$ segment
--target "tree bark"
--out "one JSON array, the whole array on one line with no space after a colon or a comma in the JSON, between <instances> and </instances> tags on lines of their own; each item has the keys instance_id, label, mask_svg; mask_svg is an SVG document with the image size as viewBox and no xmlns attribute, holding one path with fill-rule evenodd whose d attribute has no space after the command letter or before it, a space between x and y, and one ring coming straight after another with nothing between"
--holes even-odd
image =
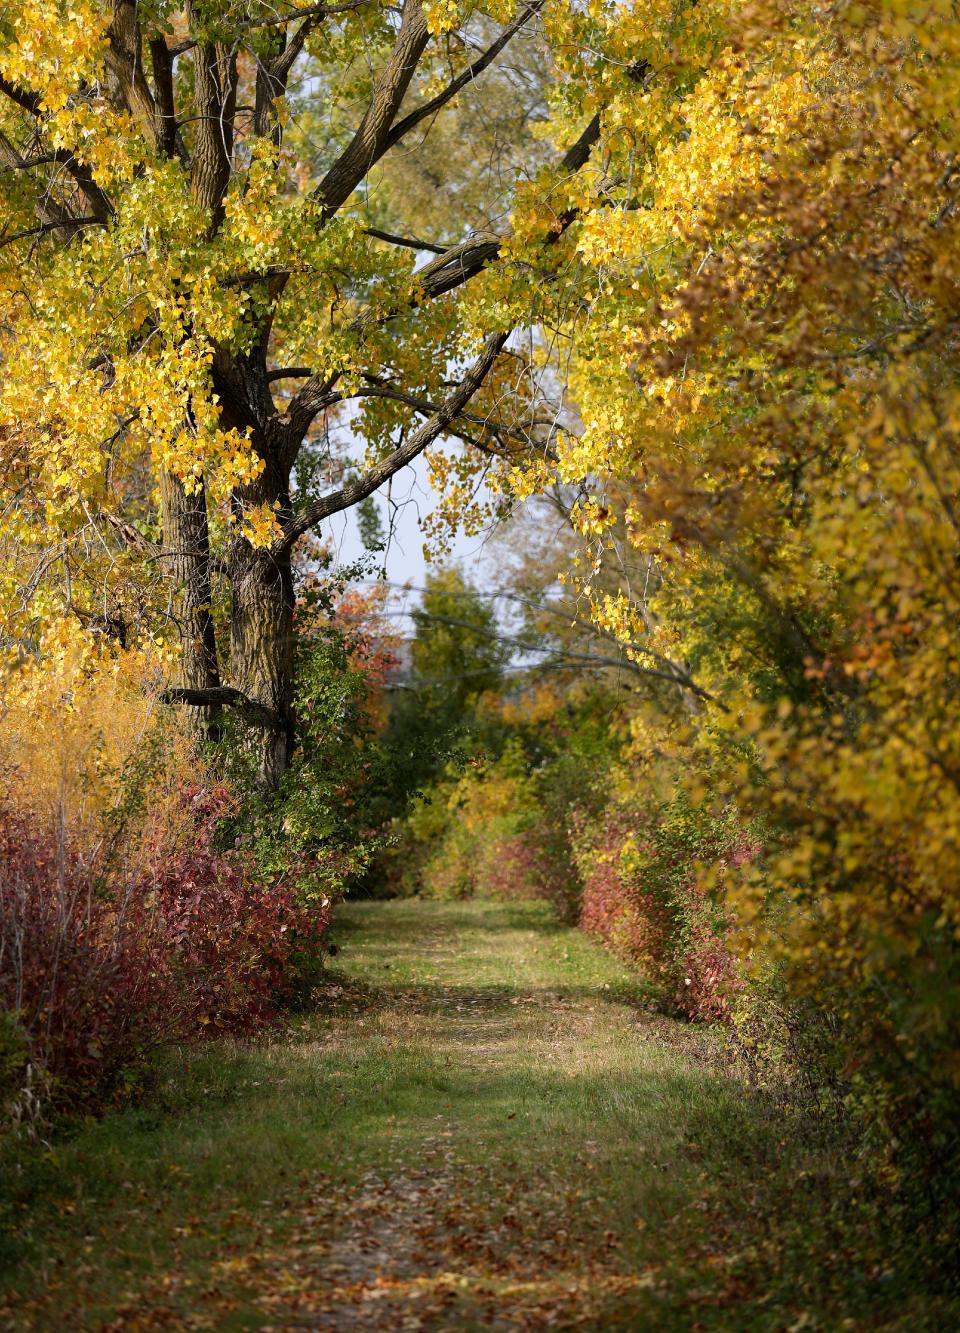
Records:
<instances>
[{"instance_id":1,"label":"tree bark","mask_svg":"<svg viewBox=\"0 0 960 1333\"><path fill-rule=\"evenodd\" d=\"M238 532L230 553L231 616L230 673L232 684L266 711L260 718L246 717L251 752L257 756L259 782L267 789L276 789L290 762L293 744L294 629L293 620L295 599L290 553L256 549ZM234 503L238 526L247 505L279 505L278 518L288 521L291 511L288 471L278 459L277 449L263 448L266 467L256 481L236 493Z\"/></svg>"},{"instance_id":2,"label":"tree bark","mask_svg":"<svg viewBox=\"0 0 960 1333\"><path fill-rule=\"evenodd\" d=\"M202 481L193 493L188 495L180 479L167 471L160 477L163 514L163 561L171 592L172 613L178 625L181 643L180 681L184 688L196 690L214 689L220 686L215 627L212 611L211 568L206 494ZM197 731L202 738L218 740L220 706L211 706L196 710Z\"/></svg>"}]
</instances>

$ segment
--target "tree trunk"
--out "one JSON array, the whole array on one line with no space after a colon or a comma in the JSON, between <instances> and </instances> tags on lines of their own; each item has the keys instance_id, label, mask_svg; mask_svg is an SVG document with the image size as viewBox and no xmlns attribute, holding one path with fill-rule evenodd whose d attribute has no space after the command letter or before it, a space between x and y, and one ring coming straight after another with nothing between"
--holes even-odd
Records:
<instances>
[{"instance_id":1,"label":"tree trunk","mask_svg":"<svg viewBox=\"0 0 960 1333\"><path fill-rule=\"evenodd\" d=\"M189 689L205 690L220 686L215 630L211 604L212 595L208 521L205 490L202 482L192 494L187 494L179 478L169 472L161 476L164 572L170 584L172 613L178 625L182 651L180 667L180 684ZM200 737L216 741L220 735L219 706L191 710Z\"/></svg>"},{"instance_id":2,"label":"tree trunk","mask_svg":"<svg viewBox=\"0 0 960 1333\"><path fill-rule=\"evenodd\" d=\"M292 709L294 664L294 586L289 554L278 558L265 549L254 549L244 537L236 536L231 553L231 681L246 696L269 711L272 718L246 721L251 734L251 745L257 755L259 780L266 789L276 789L289 763L293 741ZM259 478L234 497L238 520L245 505L279 503L281 522L290 516L289 478L268 451L267 466Z\"/></svg>"}]
</instances>

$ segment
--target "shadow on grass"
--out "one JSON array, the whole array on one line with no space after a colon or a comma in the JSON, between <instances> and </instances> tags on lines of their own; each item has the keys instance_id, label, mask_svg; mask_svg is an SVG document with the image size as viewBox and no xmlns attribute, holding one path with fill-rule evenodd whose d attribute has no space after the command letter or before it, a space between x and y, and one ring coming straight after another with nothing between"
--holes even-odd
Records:
<instances>
[{"instance_id":1,"label":"shadow on grass","mask_svg":"<svg viewBox=\"0 0 960 1333\"><path fill-rule=\"evenodd\" d=\"M651 1013L649 989L626 981L566 981L531 985L385 978L391 950L418 949L417 967L433 966L427 935L460 954L471 933L562 933L541 904L429 904L406 902L353 905L338 918L333 938L362 942L363 964L375 983L332 971L316 992L317 1014L291 1017L288 1029L248 1043L221 1042L170 1057L165 1075L140 1105L58 1134L17 1166L6 1160L6 1261L21 1264L20 1287L52 1303L48 1328L101 1328L100 1318L73 1319L78 1304L110 1314L130 1289L148 1309L156 1275L186 1274L204 1282L221 1259L258 1253L266 1223L277 1271L222 1280L244 1302L295 1266L300 1232L334 1244L368 1197L371 1176L402 1198L405 1179L421 1172L440 1186L425 1214L407 1221L428 1226L415 1273L482 1271L490 1246L509 1259L516 1279L566 1278L580 1266L599 1276L657 1268L656 1323L619 1322L621 1311L607 1309L593 1328L744 1329L891 1327L911 1299L911 1257L901 1253L866 1182L858 1193L848 1145L834 1127L785 1114L781 1103L730 1078L707 1036ZM180 1317L192 1299L185 1285L172 1297ZM952 1326L939 1312L939 1324L912 1318L910 1330ZM592 1021L618 1006L630 1010L611 1023ZM85 1253L82 1288L69 1266ZM49 1273L59 1274L60 1295L44 1289ZM547 1245L563 1234L563 1255Z\"/></svg>"},{"instance_id":2,"label":"shadow on grass","mask_svg":"<svg viewBox=\"0 0 960 1333\"><path fill-rule=\"evenodd\" d=\"M32 1221L5 1258L24 1263L23 1283L84 1241L92 1242L92 1282L108 1311L116 1293L168 1271L205 1271L225 1250L228 1221L241 1208L269 1217L278 1271L295 1253L292 1237L315 1204L289 1204L293 1173L326 1199L332 1182L339 1204L321 1209L310 1233L335 1240L370 1193L369 1173L386 1182L424 1171L441 1188L415 1222L423 1230L415 1277L444 1272L487 1274L490 1245L506 1255L515 1281L657 1270L659 1328L689 1328L693 1308L702 1327L787 1328L809 1309L813 1322L799 1327L841 1327L842 1319L887 1317L906 1296L907 1267L899 1268L864 1201L850 1200L843 1144L823 1133L812 1146L795 1137L769 1100L700 1069L624 1067L612 1054L608 1068L565 1074L536 1065L481 1069L449 1064L443 1050L386 1050L359 1042L284 1070L283 1083L271 1083L251 1060L240 1079L229 1052L210 1051L197 1070L204 1096L147 1124L143 1111L118 1113L80 1131L21 1178L8 1221ZM612 1310L596 1328L621 1328ZM545 1243L563 1234L562 1254Z\"/></svg>"},{"instance_id":3,"label":"shadow on grass","mask_svg":"<svg viewBox=\"0 0 960 1333\"><path fill-rule=\"evenodd\" d=\"M505 902L490 899L442 900L413 898L387 900L350 899L338 909L333 928L334 935L363 933L369 935L371 921L375 922L378 933L388 929L393 936L408 936L422 945L424 913L427 908L435 923L446 931L458 927L464 930L498 934L511 930L534 931L549 936L570 932L571 926L560 921L550 905L540 900Z\"/></svg>"},{"instance_id":4,"label":"shadow on grass","mask_svg":"<svg viewBox=\"0 0 960 1333\"><path fill-rule=\"evenodd\" d=\"M389 1009L426 1014L453 1014L471 1009L484 1014L508 1012L518 1007L538 1006L555 1013L566 1006L616 1005L631 1008L646 1016L662 1015L659 992L644 983L616 982L595 986L564 983L522 987L494 984L481 986L454 982L367 982L335 969L327 969L324 981L314 990L314 1004L333 1015L367 1011L373 1014Z\"/></svg>"}]
</instances>

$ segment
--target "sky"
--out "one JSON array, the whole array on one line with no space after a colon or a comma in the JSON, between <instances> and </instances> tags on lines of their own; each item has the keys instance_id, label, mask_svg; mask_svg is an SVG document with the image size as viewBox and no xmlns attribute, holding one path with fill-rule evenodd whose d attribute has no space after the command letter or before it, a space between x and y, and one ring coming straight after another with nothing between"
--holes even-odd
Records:
<instances>
[{"instance_id":1,"label":"sky","mask_svg":"<svg viewBox=\"0 0 960 1333\"><path fill-rule=\"evenodd\" d=\"M417 460L394 477L391 492L393 503L398 506L390 545L385 553L376 557L375 570L386 564L387 582L393 585L412 584L412 600L418 600L417 589L423 586L428 568L423 553L423 540L418 521L433 510L438 498L429 481L423 460ZM450 555L443 560L443 564L458 563L469 582L491 592L499 589L496 551L490 540L491 533L487 532L471 537L458 534L453 543ZM323 525L322 532L331 542L337 567L348 565L360 558L365 552L359 537L355 511L349 510L334 516ZM375 496L384 530L388 527L385 487Z\"/></svg>"}]
</instances>

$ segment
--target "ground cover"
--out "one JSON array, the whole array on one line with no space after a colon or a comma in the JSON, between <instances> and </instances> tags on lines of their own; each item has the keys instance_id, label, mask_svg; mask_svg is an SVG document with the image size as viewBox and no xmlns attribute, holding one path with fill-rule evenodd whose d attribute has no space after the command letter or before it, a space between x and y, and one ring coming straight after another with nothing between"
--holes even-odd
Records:
<instances>
[{"instance_id":1,"label":"ground cover","mask_svg":"<svg viewBox=\"0 0 960 1333\"><path fill-rule=\"evenodd\" d=\"M918 1286L908 1255L884 1234L875 1198L844 1185L852 1174L843 1133L742 1082L716 1033L664 1018L622 966L575 931L553 925L543 904L409 902L348 904L334 927L336 969L313 1009L266 1037L169 1057L142 1104L50 1135L47 1146L4 1153L4 1245L9 1274L0 1308L0 1326L10 1329L412 1329L773 1329L950 1327L959 1311Z\"/></svg>"}]
</instances>

